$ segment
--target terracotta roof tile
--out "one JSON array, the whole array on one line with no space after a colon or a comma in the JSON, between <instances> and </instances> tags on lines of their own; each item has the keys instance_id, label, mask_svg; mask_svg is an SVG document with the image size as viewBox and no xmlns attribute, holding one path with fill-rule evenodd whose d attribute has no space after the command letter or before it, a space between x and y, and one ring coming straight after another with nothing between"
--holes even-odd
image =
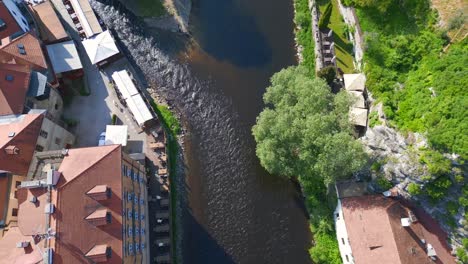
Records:
<instances>
[{"instance_id":1,"label":"terracotta roof tile","mask_svg":"<svg viewBox=\"0 0 468 264\"><path fill-rule=\"evenodd\" d=\"M29 87L30 77L30 71L28 67L23 65L19 65L5 64L1 63L0 66L0 115L20 114L23 112L24 104L27 92ZM8 78L12 78L12 80L7 80Z\"/></svg>"},{"instance_id":2,"label":"terracotta roof tile","mask_svg":"<svg viewBox=\"0 0 468 264\"><path fill-rule=\"evenodd\" d=\"M31 66L34 70L43 71L47 70L47 66L43 52L39 40L29 32L13 40L8 44L0 48L0 59L4 62L9 62L13 61L18 64ZM25 54L21 54L18 45L24 45Z\"/></svg>"},{"instance_id":3,"label":"terracotta roof tile","mask_svg":"<svg viewBox=\"0 0 468 264\"><path fill-rule=\"evenodd\" d=\"M39 27L41 37L45 42L49 43L69 38L65 30L53 8L50 2L47 0L41 4L33 5L29 5L32 12Z\"/></svg>"},{"instance_id":4,"label":"terracotta roof tile","mask_svg":"<svg viewBox=\"0 0 468 264\"><path fill-rule=\"evenodd\" d=\"M30 163L32 159L44 116L41 114L29 114L16 117L12 116L8 116L0 117L0 170L10 171L11 172L18 175L26 175L28 171ZM19 148L19 154L13 155L7 154L5 149L10 146L14 146ZM11 117L15 119L13 121L7 119ZM10 137L11 136L14 132L14 136Z\"/></svg>"},{"instance_id":5,"label":"terracotta roof tile","mask_svg":"<svg viewBox=\"0 0 468 264\"><path fill-rule=\"evenodd\" d=\"M39 240L36 245L31 237L32 236L26 236L21 233L18 227L11 227L4 237L0 239L0 257L1 263L21 264L29 263L27 264L36 263L42 263L43 257L42 253L43 249L44 242ZM15 243L25 241L30 242L30 245L26 248L17 248Z\"/></svg>"},{"instance_id":6,"label":"terracotta roof tile","mask_svg":"<svg viewBox=\"0 0 468 264\"><path fill-rule=\"evenodd\" d=\"M0 17L4 22L6 25L5 29L1 30L0 33L0 40L1 40L8 37L17 32L22 31L22 30L19 26L14 18L10 13L3 2L0 2Z\"/></svg>"},{"instance_id":7,"label":"terracotta roof tile","mask_svg":"<svg viewBox=\"0 0 468 264\"><path fill-rule=\"evenodd\" d=\"M443 235L439 233L439 236L431 235L434 231L433 226L427 226L420 222L412 223L410 227L402 227L400 219L407 217L409 209L397 201L392 199L374 195L369 196L363 196L346 198L342 199L343 214L355 263L366 264L385 263L392 264L411 264L415 263L426 264L434 263L428 258L425 247L421 242L421 239L425 239L426 243L432 244L436 250L439 259L444 263L455 263L454 258L450 256L450 253Z\"/></svg>"},{"instance_id":8,"label":"terracotta roof tile","mask_svg":"<svg viewBox=\"0 0 468 264\"><path fill-rule=\"evenodd\" d=\"M44 212L44 209L47 203L47 188L40 188L30 189L22 188L17 191L18 202L19 206L18 213L18 225L23 235L29 235L44 234L46 227L46 216ZM35 203L30 202L33 196L37 197L37 202Z\"/></svg>"},{"instance_id":9,"label":"terracotta roof tile","mask_svg":"<svg viewBox=\"0 0 468 264\"><path fill-rule=\"evenodd\" d=\"M58 211L63 212L56 225L57 231L60 235L60 239L56 241L54 263L86 263L89 258L85 256L94 246L106 244L113 249L108 263L117 263L122 262L123 255L122 248L122 193L121 160L122 154L120 145L105 146L76 149L70 149L59 168L63 176L58 185L57 205ZM106 184L112 191L112 196L104 201L97 201L85 194L98 185ZM112 223L96 226L84 218L91 215L103 215L104 209L111 213Z\"/></svg>"}]
</instances>

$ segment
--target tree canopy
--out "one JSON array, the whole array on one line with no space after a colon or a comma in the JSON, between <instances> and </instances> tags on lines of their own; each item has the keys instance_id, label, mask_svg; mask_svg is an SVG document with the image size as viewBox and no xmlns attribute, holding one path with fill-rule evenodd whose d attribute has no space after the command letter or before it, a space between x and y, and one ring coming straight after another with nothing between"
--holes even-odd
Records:
<instances>
[{"instance_id":1,"label":"tree canopy","mask_svg":"<svg viewBox=\"0 0 468 264\"><path fill-rule=\"evenodd\" d=\"M257 123L253 128L253 134L257 143L256 153L263 167L272 174L288 177L299 177L302 181L322 179L327 184L337 179L346 178L362 167L365 161L365 154L361 144L355 140L351 133L351 127L348 117L348 112L351 101L347 93L343 92L333 95L325 81L319 78L313 78L305 68L300 66L285 69L274 75L271 79L271 86L267 88L264 98L267 108L257 117Z\"/></svg>"}]
</instances>

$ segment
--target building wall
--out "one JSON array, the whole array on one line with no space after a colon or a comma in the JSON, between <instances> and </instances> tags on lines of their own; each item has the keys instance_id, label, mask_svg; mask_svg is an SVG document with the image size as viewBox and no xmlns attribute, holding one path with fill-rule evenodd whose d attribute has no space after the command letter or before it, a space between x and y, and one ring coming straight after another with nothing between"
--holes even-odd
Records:
<instances>
[{"instance_id":1,"label":"building wall","mask_svg":"<svg viewBox=\"0 0 468 264\"><path fill-rule=\"evenodd\" d=\"M0 195L4 196L1 200L3 204L0 207L2 209L1 216L0 220L3 220L5 226L4 231L7 232L10 226L16 226L17 220L18 200L16 196L17 187L26 177L18 175L13 175L9 174L8 176L1 179L1 191ZM0 232L0 238L2 235Z\"/></svg>"},{"instance_id":2,"label":"building wall","mask_svg":"<svg viewBox=\"0 0 468 264\"><path fill-rule=\"evenodd\" d=\"M334 215L336 230L337 239L339 246L340 253L342 260L344 264L354 264L354 259L353 259L351 246L349 242L349 239L344 218L342 209L341 202L339 199L338 202Z\"/></svg>"},{"instance_id":3,"label":"building wall","mask_svg":"<svg viewBox=\"0 0 468 264\"><path fill-rule=\"evenodd\" d=\"M29 26L26 19L23 15L14 1L10 0L3 0L3 1L5 5L9 10L11 14L15 19L22 30L26 32L29 31Z\"/></svg>"},{"instance_id":4,"label":"building wall","mask_svg":"<svg viewBox=\"0 0 468 264\"><path fill-rule=\"evenodd\" d=\"M145 169L142 165L123 154L122 164L123 208L125 216L123 219L123 228L124 232L123 241L124 263L149 263L149 259L147 259L149 255L148 227L147 222L147 198Z\"/></svg>"},{"instance_id":5,"label":"building wall","mask_svg":"<svg viewBox=\"0 0 468 264\"><path fill-rule=\"evenodd\" d=\"M44 118L39 135L37 142L37 146L43 147L42 151L53 150L59 150L64 148L68 145L73 145L75 139L74 135L62 127L56 124L48 118ZM40 151L40 148L35 150Z\"/></svg>"},{"instance_id":6,"label":"building wall","mask_svg":"<svg viewBox=\"0 0 468 264\"><path fill-rule=\"evenodd\" d=\"M51 88L50 91L49 98L44 100L38 100L34 98L28 98L28 99L31 103L27 105L33 106L30 108L35 109L46 109L47 111L48 117L49 115L52 119L52 120L57 122L61 120L61 118L63 111L63 106L64 106L62 97L59 93L55 88Z\"/></svg>"}]
</instances>

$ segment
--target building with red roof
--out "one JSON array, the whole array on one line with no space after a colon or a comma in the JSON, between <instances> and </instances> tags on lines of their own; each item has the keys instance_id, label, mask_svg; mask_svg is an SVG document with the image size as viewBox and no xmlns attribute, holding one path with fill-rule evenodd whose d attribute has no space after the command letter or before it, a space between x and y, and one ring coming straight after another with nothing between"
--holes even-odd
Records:
<instances>
[{"instance_id":1,"label":"building with red roof","mask_svg":"<svg viewBox=\"0 0 468 264\"><path fill-rule=\"evenodd\" d=\"M0 61L4 63L10 63L17 64L26 65L30 66L33 70L37 71L44 72L48 69L43 51L41 45L40 41L33 35L29 32L28 32L12 40L7 44L3 45L0 49Z\"/></svg>"},{"instance_id":2,"label":"building with red roof","mask_svg":"<svg viewBox=\"0 0 468 264\"><path fill-rule=\"evenodd\" d=\"M53 263L149 263L148 241L147 200L145 171L144 166L128 157L122 150L120 145L105 146L36 153L29 169L27 180L22 182L17 194L19 203L17 229L12 229L16 240L9 238L9 229L4 238L8 238L8 243L0 240L0 255L14 263L23 258L36 259L36 250L13 250L18 240L41 241L42 250ZM29 242L34 246L37 242Z\"/></svg>"},{"instance_id":3,"label":"building with red roof","mask_svg":"<svg viewBox=\"0 0 468 264\"><path fill-rule=\"evenodd\" d=\"M0 115L22 114L24 110L24 105L26 97L27 92L29 88L30 80L30 71L29 67L24 65L4 64L0 64Z\"/></svg>"},{"instance_id":4,"label":"building with red roof","mask_svg":"<svg viewBox=\"0 0 468 264\"><path fill-rule=\"evenodd\" d=\"M20 26L17 22L15 18L8 8L5 2L4 1L0 1L0 42L1 40L0 46L3 45L3 42L9 42L10 35L11 36L18 35L24 32Z\"/></svg>"},{"instance_id":5,"label":"building with red roof","mask_svg":"<svg viewBox=\"0 0 468 264\"><path fill-rule=\"evenodd\" d=\"M447 235L430 216L420 210L413 210L404 203L394 198L386 197L382 195L362 195L360 196L340 197L335 214L336 229L338 242L343 263L370 264L415 264L429 264L434 263L455 264L455 260L447 243Z\"/></svg>"}]
</instances>

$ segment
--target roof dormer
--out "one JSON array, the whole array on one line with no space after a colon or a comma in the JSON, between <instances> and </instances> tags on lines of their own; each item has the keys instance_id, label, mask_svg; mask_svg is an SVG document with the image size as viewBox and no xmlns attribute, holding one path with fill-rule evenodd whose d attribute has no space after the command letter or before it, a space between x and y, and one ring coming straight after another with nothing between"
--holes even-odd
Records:
<instances>
[{"instance_id":1,"label":"roof dormer","mask_svg":"<svg viewBox=\"0 0 468 264\"><path fill-rule=\"evenodd\" d=\"M103 245L96 245L88 251L85 255L86 257L92 261L92 262L97 263L107 262L108 260L111 256L111 247L105 244Z\"/></svg>"},{"instance_id":2,"label":"roof dormer","mask_svg":"<svg viewBox=\"0 0 468 264\"><path fill-rule=\"evenodd\" d=\"M86 193L88 196L97 201L100 201L109 199L111 195L111 189L106 185L96 185L90 190Z\"/></svg>"},{"instance_id":3,"label":"roof dormer","mask_svg":"<svg viewBox=\"0 0 468 264\"><path fill-rule=\"evenodd\" d=\"M98 209L96 210L85 218L89 223L95 226L100 226L108 224L112 223L111 222L111 213L105 208L101 209Z\"/></svg>"}]
</instances>

